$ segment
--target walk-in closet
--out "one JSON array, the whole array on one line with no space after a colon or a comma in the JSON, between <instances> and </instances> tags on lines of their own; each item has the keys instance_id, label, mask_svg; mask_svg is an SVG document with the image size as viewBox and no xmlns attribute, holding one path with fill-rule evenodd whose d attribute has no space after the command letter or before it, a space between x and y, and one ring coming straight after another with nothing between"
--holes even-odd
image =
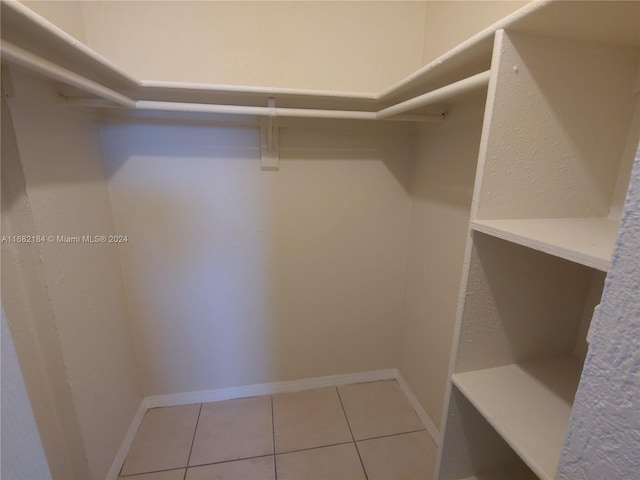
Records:
<instances>
[{"instance_id":1,"label":"walk-in closet","mask_svg":"<svg viewBox=\"0 0 640 480\"><path fill-rule=\"evenodd\" d=\"M2 479L15 480L379 479L514 480L639 479L640 337L640 1L264 1L1 1L2 118Z\"/></svg>"}]
</instances>

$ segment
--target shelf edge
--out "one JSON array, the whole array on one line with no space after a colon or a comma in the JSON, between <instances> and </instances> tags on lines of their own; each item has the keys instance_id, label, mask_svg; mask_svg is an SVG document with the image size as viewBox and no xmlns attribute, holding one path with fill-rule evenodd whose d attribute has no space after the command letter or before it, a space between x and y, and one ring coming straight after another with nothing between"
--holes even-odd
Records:
<instances>
[{"instance_id":1,"label":"shelf edge","mask_svg":"<svg viewBox=\"0 0 640 480\"><path fill-rule=\"evenodd\" d=\"M580 252L540 240L538 240L484 224L479 221L471 221L470 226L472 230L539 251L560 258L605 272L608 271L611 265L611 260L607 260L590 254Z\"/></svg>"}]
</instances>

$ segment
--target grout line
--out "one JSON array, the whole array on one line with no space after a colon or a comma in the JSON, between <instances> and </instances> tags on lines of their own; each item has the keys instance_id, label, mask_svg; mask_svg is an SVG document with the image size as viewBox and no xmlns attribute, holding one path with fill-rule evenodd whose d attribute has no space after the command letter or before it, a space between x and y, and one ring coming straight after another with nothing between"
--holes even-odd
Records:
<instances>
[{"instance_id":1,"label":"grout line","mask_svg":"<svg viewBox=\"0 0 640 480\"><path fill-rule=\"evenodd\" d=\"M427 431L424 429L416 430L367 438L360 440L354 440L347 442L342 442L300 449L277 453L275 453L275 446L274 449L274 454L261 455L255 456L238 458L230 460L224 460L219 462L215 462L193 465L189 465L188 468L192 468L233 462L273 456L275 461L275 456L318 449L335 446L344 445L351 443L354 443L357 450L357 442L396 436L424 431ZM178 468L174 468L144 472L123 476L123 478L126 478L153 473L159 473L169 471L178 470L185 467L180 467Z\"/></svg>"},{"instance_id":2,"label":"grout line","mask_svg":"<svg viewBox=\"0 0 640 480\"><path fill-rule=\"evenodd\" d=\"M260 455L247 457L236 458L228 460L224 460L216 462L211 462L207 463L190 465L189 468L203 467L204 466L215 465L229 463L260 458L265 458L271 456L275 456L272 454L268 454L264 455Z\"/></svg>"},{"instance_id":3,"label":"grout line","mask_svg":"<svg viewBox=\"0 0 640 480\"><path fill-rule=\"evenodd\" d=\"M349 444L356 443L352 440L353 441L343 442L300 449L277 453L271 454L237 458L229 460L225 460L217 462L213 462L201 464L190 465L189 468L200 467L210 465L214 465L233 462L273 456L275 462L275 457L279 455L283 455L324 448L329 447ZM157 473L155 472L143 472L146 473Z\"/></svg>"},{"instance_id":4,"label":"grout line","mask_svg":"<svg viewBox=\"0 0 640 480\"><path fill-rule=\"evenodd\" d=\"M368 475L366 471L365 467L356 442L351 428L350 423L345 410L338 387L335 387L340 403L342 408L343 414L347 423L351 436L359 458L363 471L365 475L365 479L368 480Z\"/></svg>"},{"instance_id":5,"label":"grout line","mask_svg":"<svg viewBox=\"0 0 640 480\"><path fill-rule=\"evenodd\" d=\"M312 450L335 446L343 445L351 443L354 443L354 441L349 441L347 442L342 442L324 445L293 450L277 453L274 455L283 455L291 453L295 453Z\"/></svg>"},{"instance_id":6,"label":"grout line","mask_svg":"<svg viewBox=\"0 0 640 480\"><path fill-rule=\"evenodd\" d=\"M191 456L193 448L195 441L199 420L203 406L203 404L200 404L200 406L196 423L193 436L191 445L183 478L183 480L186 480L188 470Z\"/></svg>"},{"instance_id":7,"label":"grout line","mask_svg":"<svg viewBox=\"0 0 640 480\"><path fill-rule=\"evenodd\" d=\"M266 457L273 456L274 460L274 469L277 480L277 468L276 457L279 455L300 452L353 443L356 448L365 477L369 480L361 457L358 449L357 442L370 440L426 431L424 428L415 430L371 437L358 440L355 439L339 392L338 387L334 387L338 395L342 410L352 438L352 441L331 444L305 448L276 453L275 438L275 421L274 412L273 395L270 395L271 399L272 430L273 440L273 454L246 457L194 465L189 465L196 434L203 404L200 404L200 406L188 459L183 480L186 480L186 477L188 468L219 464ZM132 477L153 473L157 473L181 469L180 468L174 468L145 472L141 472L125 476L127 478Z\"/></svg>"},{"instance_id":8,"label":"grout line","mask_svg":"<svg viewBox=\"0 0 640 480\"><path fill-rule=\"evenodd\" d=\"M171 468L167 469L157 470L146 472L141 472L132 474L124 475L119 475L118 478L127 479L132 478L130 479L135 480L134 478L142 475L146 475L154 473L160 473L178 470L185 468L186 467L179 467L177 468Z\"/></svg>"},{"instance_id":9,"label":"grout line","mask_svg":"<svg viewBox=\"0 0 640 480\"><path fill-rule=\"evenodd\" d=\"M271 405L272 427L273 449L274 472L274 476L275 480L277 480L278 475L277 474L276 448L275 441L275 431L274 408L274 404L273 395L270 395L271 401Z\"/></svg>"},{"instance_id":10,"label":"grout line","mask_svg":"<svg viewBox=\"0 0 640 480\"><path fill-rule=\"evenodd\" d=\"M355 438L352 431L345 409L342 401L341 396L337 387L335 387L343 413L345 419L349 429L351 437L352 437L352 441L355 442Z\"/></svg>"},{"instance_id":11,"label":"grout line","mask_svg":"<svg viewBox=\"0 0 640 480\"><path fill-rule=\"evenodd\" d=\"M357 440L356 442L372 440L382 438L392 437L402 435L426 431L425 427L420 429L414 430L396 433L392 434L380 435L372 437L365 438Z\"/></svg>"}]
</instances>

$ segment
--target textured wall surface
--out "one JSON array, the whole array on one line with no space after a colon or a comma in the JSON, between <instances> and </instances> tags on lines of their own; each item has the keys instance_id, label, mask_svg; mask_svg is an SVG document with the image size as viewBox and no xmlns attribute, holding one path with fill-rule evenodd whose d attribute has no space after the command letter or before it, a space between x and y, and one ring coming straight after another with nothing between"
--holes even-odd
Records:
<instances>
[{"instance_id":1,"label":"textured wall surface","mask_svg":"<svg viewBox=\"0 0 640 480\"><path fill-rule=\"evenodd\" d=\"M640 362L640 149L636 157L619 237L614 254L612 266L607 278L598 317L592 326L591 343L576 398L568 436L560 463L557 478L564 480L603 479L637 479L640 471Z\"/></svg>"},{"instance_id":2,"label":"textured wall surface","mask_svg":"<svg viewBox=\"0 0 640 480\"><path fill-rule=\"evenodd\" d=\"M483 166L475 220L589 217L606 217L609 213L634 111L633 92L637 70L637 51L625 48L511 32L497 33L500 55L496 65L496 81L491 83L496 96L488 110L486 130L487 149L480 154L479 164ZM569 85L565 78L577 79Z\"/></svg>"},{"instance_id":3,"label":"textured wall surface","mask_svg":"<svg viewBox=\"0 0 640 480\"><path fill-rule=\"evenodd\" d=\"M141 400L116 244L67 243L55 240L39 244L42 278L21 280L45 284L57 338L46 342L45 348L55 341L59 346L78 424L90 473L76 474L78 478L104 478ZM109 235L115 230L102 159L98 129L95 124L64 109L24 102L14 98L9 103L32 216L35 234L44 236ZM70 448L75 455L82 455L77 445ZM28 359L18 357L22 361L31 362L35 359L31 354Z\"/></svg>"},{"instance_id":4,"label":"textured wall surface","mask_svg":"<svg viewBox=\"0 0 640 480\"><path fill-rule=\"evenodd\" d=\"M89 469L61 348L50 298L45 280L40 249L41 243L3 243L1 247L2 301L25 383L51 473L54 478L88 478ZM1 223L3 235L36 235L37 231L34 224L30 199L27 194L25 180L8 105L3 90L2 101L2 147L1 180L2 208Z\"/></svg>"}]
</instances>

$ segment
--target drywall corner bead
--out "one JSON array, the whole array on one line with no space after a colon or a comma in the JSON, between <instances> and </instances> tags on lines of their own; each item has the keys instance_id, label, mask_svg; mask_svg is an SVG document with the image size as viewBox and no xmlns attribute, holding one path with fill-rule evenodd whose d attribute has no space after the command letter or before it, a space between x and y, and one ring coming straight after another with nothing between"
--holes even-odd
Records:
<instances>
[{"instance_id":1,"label":"drywall corner bead","mask_svg":"<svg viewBox=\"0 0 640 480\"><path fill-rule=\"evenodd\" d=\"M560 480L588 478L612 478L637 479L640 471L640 441L637 434L640 429L640 377L637 370L640 365L640 338L637 334L640 323L640 290L638 282L640 275L640 149L636 155L619 236L608 278L606 283L598 318L576 398L568 435L556 477Z\"/></svg>"}]
</instances>

